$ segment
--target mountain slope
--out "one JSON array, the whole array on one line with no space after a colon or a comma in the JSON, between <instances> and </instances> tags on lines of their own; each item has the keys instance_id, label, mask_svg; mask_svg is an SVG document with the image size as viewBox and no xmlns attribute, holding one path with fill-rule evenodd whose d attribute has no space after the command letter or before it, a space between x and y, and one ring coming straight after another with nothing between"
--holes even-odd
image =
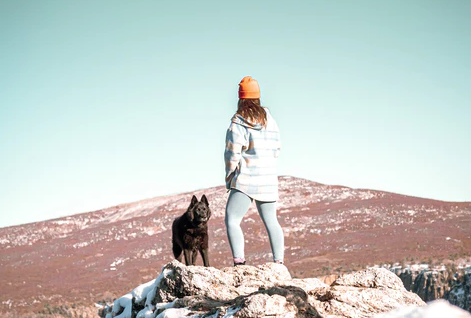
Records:
<instances>
[{"instance_id":1,"label":"mountain slope","mask_svg":"<svg viewBox=\"0 0 471 318\"><path fill-rule=\"evenodd\" d=\"M164 264L172 260L171 245L171 225L174 219L185 211L194 193L199 199L203 193L208 197L213 214L210 224L210 264L217 268L230 266L232 262L224 225L224 209L227 196L225 188L221 186L188 193L149 199L53 220L0 229L0 291L0 311L16 310L23 311L38 310L46 304L77 303L90 304L98 300L122 295L140 283L156 277ZM471 202L454 203L419 198L378 191L326 185L299 178L284 176L280 178L280 199L278 207L278 216L286 237L286 265L294 277L318 276L334 272L345 272L376 263L398 261L408 258L440 260L444 258L466 256L471 249ZM249 264L255 266L272 260L266 232L253 206L242 222L246 241L246 257ZM199 257L196 264L202 264Z\"/></svg>"}]
</instances>

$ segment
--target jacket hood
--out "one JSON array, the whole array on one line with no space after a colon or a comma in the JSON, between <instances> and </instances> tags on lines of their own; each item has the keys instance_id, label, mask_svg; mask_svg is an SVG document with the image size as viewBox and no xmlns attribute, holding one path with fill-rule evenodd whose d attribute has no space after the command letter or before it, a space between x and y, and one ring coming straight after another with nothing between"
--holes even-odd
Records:
<instances>
[{"instance_id":1,"label":"jacket hood","mask_svg":"<svg viewBox=\"0 0 471 318\"><path fill-rule=\"evenodd\" d=\"M255 123L251 122L240 115L236 113L232 118L232 122L240 125L245 127L257 130L260 130L264 127L259 123ZM268 121L269 113L267 109L268 108L264 108L267 115L267 119Z\"/></svg>"}]
</instances>

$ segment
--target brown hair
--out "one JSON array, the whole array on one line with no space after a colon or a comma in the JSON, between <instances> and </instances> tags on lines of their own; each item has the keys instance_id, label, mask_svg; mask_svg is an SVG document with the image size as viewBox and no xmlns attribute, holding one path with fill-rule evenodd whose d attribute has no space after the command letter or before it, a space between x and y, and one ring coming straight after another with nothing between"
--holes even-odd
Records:
<instances>
[{"instance_id":1,"label":"brown hair","mask_svg":"<svg viewBox=\"0 0 471 318\"><path fill-rule=\"evenodd\" d=\"M238 108L237 113L247 120L255 124L258 123L262 125L262 126L266 126L267 117L266 113L264 109L260 103L260 99L239 99L238 104Z\"/></svg>"}]
</instances>

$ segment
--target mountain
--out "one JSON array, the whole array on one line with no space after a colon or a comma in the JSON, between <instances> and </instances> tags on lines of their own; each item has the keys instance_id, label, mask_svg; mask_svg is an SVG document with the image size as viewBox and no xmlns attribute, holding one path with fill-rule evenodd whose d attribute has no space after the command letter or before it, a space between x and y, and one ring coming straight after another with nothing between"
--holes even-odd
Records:
<instances>
[{"instance_id":1,"label":"mountain","mask_svg":"<svg viewBox=\"0 0 471 318\"><path fill-rule=\"evenodd\" d=\"M208 197L213 214L209 223L210 233L210 259L212 267L221 268L233 265L224 225L224 209L228 194L222 186L182 194L153 198L63 218L0 229L0 312L15 311L21 312L38 311L48 304L56 307L61 304L90 305L99 300L111 300L126 293L141 283L158 276L163 266L173 259L171 251L171 225L174 219L185 211L193 194L199 198L204 194ZM469 260L471 248L471 202L445 202L371 190L328 185L283 175L279 178L280 192L278 216L285 234L285 263L292 276L297 278L314 277L357 270L380 263L408 261L443 262L460 259ZM272 259L265 229L253 206L242 222L245 235L247 264L254 265L264 264ZM198 257L197 265L203 264Z\"/></svg>"}]
</instances>

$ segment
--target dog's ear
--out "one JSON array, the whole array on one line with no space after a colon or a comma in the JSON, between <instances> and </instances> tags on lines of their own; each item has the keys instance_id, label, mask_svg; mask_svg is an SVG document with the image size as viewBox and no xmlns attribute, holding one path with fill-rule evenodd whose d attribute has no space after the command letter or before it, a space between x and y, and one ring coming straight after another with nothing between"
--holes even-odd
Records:
<instances>
[{"instance_id":1,"label":"dog's ear","mask_svg":"<svg viewBox=\"0 0 471 318\"><path fill-rule=\"evenodd\" d=\"M203 193L203 196L201 198L201 202L208 206L209 206L209 203L205 195Z\"/></svg>"},{"instance_id":2,"label":"dog's ear","mask_svg":"<svg viewBox=\"0 0 471 318\"><path fill-rule=\"evenodd\" d=\"M197 197L194 195L193 195L189 208L191 208L198 203Z\"/></svg>"}]
</instances>

